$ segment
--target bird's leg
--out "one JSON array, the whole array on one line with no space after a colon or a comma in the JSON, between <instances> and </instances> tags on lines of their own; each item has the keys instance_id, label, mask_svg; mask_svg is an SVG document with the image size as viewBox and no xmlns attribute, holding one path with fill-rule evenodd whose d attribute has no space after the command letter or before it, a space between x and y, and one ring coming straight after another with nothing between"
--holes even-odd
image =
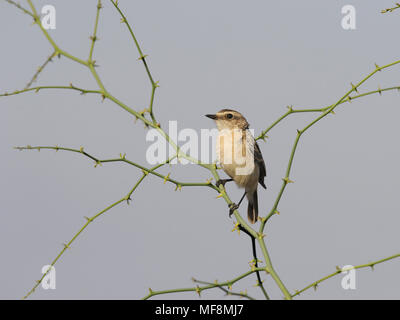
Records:
<instances>
[{"instance_id":1,"label":"bird's leg","mask_svg":"<svg viewBox=\"0 0 400 320\"><path fill-rule=\"evenodd\" d=\"M234 181L233 180L233 179L220 179L216 182L216 186L218 189L220 185L226 186L224 185L228 182Z\"/></svg>"},{"instance_id":2,"label":"bird's leg","mask_svg":"<svg viewBox=\"0 0 400 320\"><path fill-rule=\"evenodd\" d=\"M238 209L246 194L246 192L244 192L244 193L240 200L238 204L232 203L229 205L230 210L229 211L229 217L231 217L231 215L232 215L234 211Z\"/></svg>"}]
</instances>

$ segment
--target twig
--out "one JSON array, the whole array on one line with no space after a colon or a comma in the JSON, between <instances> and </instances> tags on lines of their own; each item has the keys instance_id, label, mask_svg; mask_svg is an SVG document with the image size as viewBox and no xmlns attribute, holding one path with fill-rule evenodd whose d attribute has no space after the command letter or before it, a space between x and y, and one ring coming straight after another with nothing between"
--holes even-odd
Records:
<instances>
[{"instance_id":1,"label":"twig","mask_svg":"<svg viewBox=\"0 0 400 320\"><path fill-rule=\"evenodd\" d=\"M376 73L400 63L400 59L396 61L388 64L381 67L375 64L375 69L371 72L355 85L351 84L351 89L349 90L334 104L325 109L321 114L302 129L301 130L297 130L297 134L290 154L285 176L282 180L282 185L280 189L273 205L269 213L266 217L262 219L262 222L260 226L259 232L262 233L265 227L266 223L272 216L278 212L278 206L282 196L285 189L288 184L294 182L290 178L290 174L296 150L300 139L303 134L315 124L325 117L333 112L337 106L347 101L351 101L350 95L354 92L358 92L358 88ZM359 97L378 92L380 93L385 90L377 88L378 90L373 91L363 94L357 96ZM387 88L386 91L390 90L399 89L399 87L394 87L390 88Z\"/></svg>"},{"instance_id":2,"label":"twig","mask_svg":"<svg viewBox=\"0 0 400 320\"><path fill-rule=\"evenodd\" d=\"M83 95L87 93L91 93L102 94L102 92L98 90L90 90L76 87L71 84L68 86L41 86L23 89L24 90L18 90L9 93L7 92L0 94L0 97L12 96L18 94L25 93L33 91L37 94L40 90L51 89L58 89L73 90L78 91Z\"/></svg>"},{"instance_id":3,"label":"twig","mask_svg":"<svg viewBox=\"0 0 400 320\"><path fill-rule=\"evenodd\" d=\"M214 284L215 286L224 292L225 292L227 296L231 295L232 296L237 296L251 300L255 300L255 299L247 294L247 290L239 292L235 292L231 290L227 289L220 284L216 281ZM193 282L201 284L209 285L213 285L213 283L208 282L195 279L193 279Z\"/></svg>"},{"instance_id":4,"label":"twig","mask_svg":"<svg viewBox=\"0 0 400 320\"><path fill-rule=\"evenodd\" d=\"M121 17L121 22L124 23L127 27L129 31L137 49L140 55L138 59L142 61L150 82L152 87L149 106L149 113L152 119L153 123L157 123L153 111L153 106L156 88L159 87L158 82L154 81L153 77L150 71L146 58L148 55L143 54L142 50L136 37L134 34L132 29L126 17L119 7L118 1L116 1L110 0L110 1L114 6L120 15Z\"/></svg>"},{"instance_id":5,"label":"twig","mask_svg":"<svg viewBox=\"0 0 400 320\"><path fill-rule=\"evenodd\" d=\"M336 271L314 282L300 290L296 290L294 294L292 294L292 297L294 297L311 288L312 288L316 289L318 285L322 282L339 274L346 270L341 269L343 268L336 268ZM369 263L356 266L355 265L353 269L359 269L369 267L373 270L374 266L381 263L400 257L400 253L392 256L379 260Z\"/></svg>"},{"instance_id":6,"label":"twig","mask_svg":"<svg viewBox=\"0 0 400 320\"><path fill-rule=\"evenodd\" d=\"M252 268L257 269L258 269L258 263L259 261L257 257L255 238L245 229L240 225L239 226L239 230L244 232L245 233L250 237L252 244L253 262ZM266 299L269 300L270 298L264 287L263 282L261 278L260 273L259 271L256 271L257 281L257 286L259 286Z\"/></svg>"},{"instance_id":7,"label":"twig","mask_svg":"<svg viewBox=\"0 0 400 320\"><path fill-rule=\"evenodd\" d=\"M158 295L174 293L185 292L196 292L200 295L202 291L210 289L222 287L226 287L231 288L233 284L246 277L254 273L254 272L264 270L264 268L257 268L259 269L250 270L246 272L231 280L220 283L216 282L217 283L211 283L205 286L201 287L199 286L187 288L171 289L167 290L155 291L150 288L149 290L149 294L141 299L146 300L154 296ZM191 279L194 281L198 281L199 280Z\"/></svg>"},{"instance_id":8,"label":"twig","mask_svg":"<svg viewBox=\"0 0 400 320\"><path fill-rule=\"evenodd\" d=\"M217 188L210 182L200 183L202 182L181 182L170 178L169 175L163 175L155 171L155 169L150 169L143 166L127 159L125 153L123 156L121 153L119 158L105 159L100 159L86 152L83 147L77 149L55 146L31 146L29 145L24 147L14 147L14 149L22 151L23 150L44 150L48 149L58 151L66 151L81 154L95 162L95 167L103 163L119 162L123 162L133 166L137 168L141 169L144 174L151 174L161 179L165 182L169 182L176 185L176 190L180 190L182 187L191 186L198 186L209 187L217 191ZM176 155L163 162L169 164L172 159L176 158Z\"/></svg>"},{"instance_id":9,"label":"twig","mask_svg":"<svg viewBox=\"0 0 400 320\"><path fill-rule=\"evenodd\" d=\"M383 14L388 12L392 12L397 9L400 8L400 3L395 3L395 7L385 9L380 12Z\"/></svg>"},{"instance_id":10,"label":"twig","mask_svg":"<svg viewBox=\"0 0 400 320\"><path fill-rule=\"evenodd\" d=\"M25 87L25 89L28 89L37 79L40 73L42 72L49 62L51 62L53 58L57 55L57 52L55 50L45 61L37 70L36 72L28 83Z\"/></svg>"},{"instance_id":11,"label":"twig","mask_svg":"<svg viewBox=\"0 0 400 320\"><path fill-rule=\"evenodd\" d=\"M143 174L126 196L113 203L95 215L91 217L84 217L87 221L71 239L67 243L63 244L63 248L53 261L51 263L49 268L35 284L33 287L23 298L24 299L28 298L35 290L41 283L51 269L56 263L66 250L70 248L72 244L76 239L88 226L92 222L109 210L125 201L126 201L128 205L130 200L131 202L131 197L133 193L144 179L146 178L147 174L143 173ZM160 164L150 169L149 172L151 172L159 168L168 162L167 161Z\"/></svg>"},{"instance_id":12,"label":"twig","mask_svg":"<svg viewBox=\"0 0 400 320\"><path fill-rule=\"evenodd\" d=\"M34 15L28 10L23 7L18 3L14 1L10 0L4 0L7 2L12 5L13 5L26 14L31 15L29 16L34 17Z\"/></svg>"},{"instance_id":13,"label":"twig","mask_svg":"<svg viewBox=\"0 0 400 320\"><path fill-rule=\"evenodd\" d=\"M99 20L100 10L102 9L102 5L100 0L98 0L96 15L95 21L93 34L90 38L91 42L90 50L88 60L89 63L93 63L92 57L93 59L93 54L95 43L98 40L97 35L98 24Z\"/></svg>"},{"instance_id":14,"label":"twig","mask_svg":"<svg viewBox=\"0 0 400 320\"><path fill-rule=\"evenodd\" d=\"M267 138L267 133L271 130L278 124L287 117L292 114L299 113L320 113L325 111L332 107L332 105L323 108L305 109L295 109L291 106L288 106L288 111L286 112L268 127L260 133L256 140L260 140L261 139L265 141L265 138ZM346 100L341 101L338 105L342 104L346 102L351 102L356 99L377 93L382 94L382 92L391 91L395 90L400 91L400 86L396 86L392 87L384 88L379 88L376 90L370 91L365 93L352 96L348 96Z\"/></svg>"}]
</instances>

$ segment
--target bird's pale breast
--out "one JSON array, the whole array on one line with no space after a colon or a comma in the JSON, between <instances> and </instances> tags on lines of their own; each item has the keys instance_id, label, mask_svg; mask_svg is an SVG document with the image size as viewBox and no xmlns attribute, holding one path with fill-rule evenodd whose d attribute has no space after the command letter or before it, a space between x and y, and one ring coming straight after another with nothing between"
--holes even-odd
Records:
<instances>
[{"instance_id":1,"label":"bird's pale breast","mask_svg":"<svg viewBox=\"0 0 400 320\"><path fill-rule=\"evenodd\" d=\"M259 174L259 169L254 163L254 139L248 130L232 130L226 129L224 130L220 130L217 139L216 148L218 161L224 170L236 183L240 187L255 186L257 187L257 183Z\"/></svg>"}]
</instances>

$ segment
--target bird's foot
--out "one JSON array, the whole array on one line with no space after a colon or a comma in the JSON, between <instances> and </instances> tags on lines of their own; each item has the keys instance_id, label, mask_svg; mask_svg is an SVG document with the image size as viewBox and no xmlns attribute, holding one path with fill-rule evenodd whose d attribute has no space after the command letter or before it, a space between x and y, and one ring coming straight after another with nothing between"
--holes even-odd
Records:
<instances>
[{"instance_id":1,"label":"bird's foot","mask_svg":"<svg viewBox=\"0 0 400 320\"><path fill-rule=\"evenodd\" d=\"M216 186L218 189L220 185L226 186L225 185L226 181L220 179L216 182Z\"/></svg>"},{"instance_id":2,"label":"bird's foot","mask_svg":"<svg viewBox=\"0 0 400 320\"><path fill-rule=\"evenodd\" d=\"M233 181L233 179L218 179L220 180L216 181L216 186L218 189L220 185L224 186L225 188L225 184L228 182Z\"/></svg>"},{"instance_id":3,"label":"bird's foot","mask_svg":"<svg viewBox=\"0 0 400 320\"><path fill-rule=\"evenodd\" d=\"M229 217L231 217L231 216L235 210L237 210L239 207L240 206L234 203L231 203L229 206Z\"/></svg>"}]
</instances>

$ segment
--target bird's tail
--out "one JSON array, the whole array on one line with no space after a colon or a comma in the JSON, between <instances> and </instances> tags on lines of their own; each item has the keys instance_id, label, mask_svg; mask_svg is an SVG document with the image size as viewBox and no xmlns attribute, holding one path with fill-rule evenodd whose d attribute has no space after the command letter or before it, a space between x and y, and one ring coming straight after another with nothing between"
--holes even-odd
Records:
<instances>
[{"instance_id":1,"label":"bird's tail","mask_svg":"<svg viewBox=\"0 0 400 320\"><path fill-rule=\"evenodd\" d=\"M253 224L257 222L258 216L258 201L257 190L255 190L251 197L248 197L248 212L247 210L248 216L248 220Z\"/></svg>"}]
</instances>

